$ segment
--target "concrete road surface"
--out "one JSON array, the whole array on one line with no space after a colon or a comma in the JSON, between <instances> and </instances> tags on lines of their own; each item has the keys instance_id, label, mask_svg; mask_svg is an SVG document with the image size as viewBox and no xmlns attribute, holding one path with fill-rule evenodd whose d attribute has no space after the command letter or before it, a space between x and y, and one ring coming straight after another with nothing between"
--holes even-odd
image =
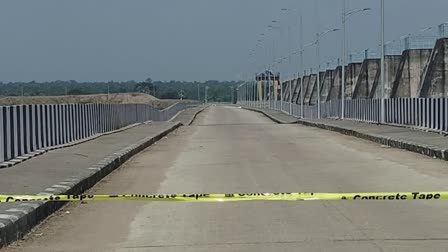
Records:
<instances>
[{"instance_id":1,"label":"concrete road surface","mask_svg":"<svg viewBox=\"0 0 448 252\"><path fill-rule=\"evenodd\" d=\"M109 202L71 203L29 235L28 239L7 249L13 251L257 251L423 251L448 249L448 201L432 202L391 201L387 202L299 202L172 203L164 202ZM134 158L90 191L90 193L203 193L308 191L331 192L354 191L419 191L448 190L448 163L409 152L388 148L366 141L323 130L295 125L283 125L275 124L260 114L233 107L217 106L209 108L200 114L192 126L182 128Z\"/></svg>"}]
</instances>

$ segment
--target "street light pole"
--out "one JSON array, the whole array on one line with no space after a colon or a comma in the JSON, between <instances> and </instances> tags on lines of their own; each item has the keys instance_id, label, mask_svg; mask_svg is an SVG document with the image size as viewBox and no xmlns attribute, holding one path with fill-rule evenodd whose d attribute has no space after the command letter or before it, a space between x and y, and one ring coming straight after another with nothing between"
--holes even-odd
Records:
<instances>
[{"instance_id":1,"label":"street light pole","mask_svg":"<svg viewBox=\"0 0 448 252\"><path fill-rule=\"evenodd\" d=\"M262 80L262 93L263 99L262 99L263 101L262 108L266 108L266 104L267 100L266 95L266 87L267 75L268 71L266 71L264 75L265 80Z\"/></svg>"},{"instance_id":2,"label":"street light pole","mask_svg":"<svg viewBox=\"0 0 448 252\"><path fill-rule=\"evenodd\" d=\"M270 80L272 76L272 70L269 71L268 86L268 98L267 96L268 102L268 108L271 109L271 99L272 101L271 92L271 85ZM271 69L273 69L272 67Z\"/></svg>"},{"instance_id":3,"label":"street light pole","mask_svg":"<svg viewBox=\"0 0 448 252\"><path fill-rule=\"evenodd\" d=\"M247 100L246 98L247 102L247 106L251 106L251 90L250 83L249 81L246 85L247 93Z\"/></svg>"},{"instance_id":4,"label":"street light pole","mask_svg":"<svg viewBox=\"0 0 448 252\"><path fill-rule=\"evenodd\" d=\"M257 97L258 93L257 92L258 88L257 85L257 81L255 80L256 81L252 81L253 85L253 100L254 98L253 105L255 107L257 107L258 101L257 102Z\"/></svg>"},{"instance_id":5,"label":"street light pole","mask_svg":"<svg viewBox=\"0 0 448 252\"><path fill-rule=\"evenodd\" d=\"M300 83L301 103L301 117L303 120L304 116L304 98L303 91L304 93L303 86L303 78L304 74L301 78L300 75L300 71L304 71L303 66L303 54L304 50L303 39L303 21L302 16L300 13L299 19L300 23L299 25L300 47L300 68L298 74L298 78L300 78Z\"/></svg>"},{"instance_id":6,"label":"street light pole","mask_svg":"<svg viewBox=\"0 0 448 252\"><path fill-rule=\"evenodd\" d=\"M292 91L292 81L290 78L289 83L289 115L292 115L292 94L293 96Z\"/></svg>"},{"instance_id":7,"label":"street light pole","mask_svg":"<svg viewBox=\"0 0 448 252\"><path fill-rule=\"evenodd\" d=\"M283 82L282 84L280 79L279 77L280 92L280 111L283 111Z\"/></svg>"},{"instance_id":8,"label":"street light pole","mask_svg":"<svg viewBox=\"0 0 448 252\"><path fill-rule=\"evenodd\" d=\"M385 123L385 77L384 73L385 69L385 45L384 47L385 40L385 36L384 32L385 28L385 21L384 23L385 15L384 11L385 7L385 1L381 0L381 123Z\"/></svg>"},{"instance_id":9,"label":"street light pole","mask_svg":"<svg viewBox=\"0 0 448 252\"><path fill-rule=\"evenodd\" d=\"M346 55L346 0L343 0L343 10L342 19L343 39L342 59L342 69L341 73L342 77L341 96L341 119L344 119L345 115L345 75Z\"/></svg>"},{"instance_id":10,"label":"street light pole","mask_svg":"<svg viewBox=\"0 0 448 252\"><path fill-rule=\"evenodd\" d=\"M354 14L360 12L371 10L371 8L365 8L352 10L348 12L346 12L346 0L342 0L343 2L342 23L343 36L342 57L342 67L341 74L342 78L341 93L341 119L344 119L345 115L345 84L345 68L347 64L346 59L347 61L346 53L347 49L346 28L346 23L347 19L349 16Z\"/></svg>"},{"instance_id":11,"label":"street light pole","mask_svg":"<svg viewBox=\"0 0 448 252\"><path fill-rule=\"evenodd\" d=\"M318 118L319 120L321 116L320 91L320 37L331 32L339 31L338 27L334 29L329 30L319 33L317 33L316 40L316 44L317 72L317 104L318 114Z\"/></svg>"},{"instance_id":12,"label":"street light pole","mask_svg":"<svg viewBox=\"0 0 448 252\"><path fill-rule=\"evenodd\" d=\"M303 83L303 79L306 74L306 70L304 70L303 74L300 79L300 83L301 91L300 90L301 98L301 117L303 120L304 116L304 96Z\"/></svg>"},{"instance_id":13,"label":"street light pole","mask_svg":"<svg viewBox=\"0 0 448 252\"><path fill-rule=\"evenodd\" d=\"M319 120L321 115L320 98L320 50L319 52L320 48L320 35L321 34L317 33L316 45L316 49L317 75L317 104L318 114L318 118Z\"/></svg>"},{"instance_id":14,"label":"street light pole","mask_svg":"<svg viewBox=\"0 0 448 252\"><path fill-rule=\"evenodd\" d=\"M246 105L248 105L247 101L248 97L248 89L249 91L248 87L248 83L247 81L245 82L244 91L243 97L244 105L248 106Z\"/></svg>"},{"instance_id":15,"label":"street light pole","mask_svg":"<svg viewBox=\"0 0 448 252\"><path fill-rule=\"evenodd\" d=\"M199 103L200 101L200 95L199 82L197 85L197 99Z\"/></svg>"},{"instance_id":16,"label":"street light pole","mask_svg":"<svg viewBox=\"0 0 448 252\"><path fill-rule=\"evenodd\" d=\"M205 103L207 106L208 102L208 88L210 87L206 86L205 89Z\"/></svg>"}]
</instances>

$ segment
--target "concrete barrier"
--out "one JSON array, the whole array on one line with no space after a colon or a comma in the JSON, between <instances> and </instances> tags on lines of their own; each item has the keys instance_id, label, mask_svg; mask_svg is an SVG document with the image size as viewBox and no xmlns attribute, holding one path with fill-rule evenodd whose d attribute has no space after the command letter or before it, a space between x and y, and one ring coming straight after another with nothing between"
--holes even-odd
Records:
<instances>
[{"instance_id":1,"label":"concrete barrier","mask_svg":"<svg viewBox=\"0 0 448 252\"><path fill-rule=\"evenodd\" d=\"M362 65L354 90L352 98L355 99L362 99L369 98L374 88L374 84L377 76L380 71L380 59L365 59L362 64Z\"/></svg>"},{"instance_id":2,"label":"concrete barrier","mask_svg":"<svg viewBox=\"0 0 448 252\"><path fill-rule=\"evenodd\" d=\"M424 72L422 81L421 81L418 93L418 97L432 97L430 98L447 97L448 95L448 82L447 78L448 72L448 68L446 63L448 58L448 38L442 38L437 41L435 46L431 53L429 60Z\"/></svg>"},{"instance_id":3,"label":"concrete barrier","mask_svg":"<svg viewBox=\"0 0 448 252\"><path fill-rule=\"evenodd\" d=\"M295 83L293 91L293 103L299 103L300 94L301 90L301 78L299 78L295 80Z\"/></svg>"},{"instance_id":4,"label":"concrete barrier","mask_svg":"<svg viewBox=\"0 0 448 252\"><path fill-rule=\"evenodd\" d=\"M307 106L310 102L311 94L314 87L316 83L317 77L317 75L315 74L310 74L312 75L305 76L304 79L304 91L305 89L304 98L304 104L307 104Z\"/></svg>"},{"instance_id":5,"label":"concrete barrier","mask_svg":"<svg viewBox=\"0 0 448 252\"><path fill-rule=\"evenodd\" d=\"M397 73L400 65L401 60L401 56L399 55L386 55L385 58L385 82L384 95L386 99L392 98L392 94L393 84L396 78ZM370 94L369 95L370 98L378 99L381 98L381 88L380 71L378 71Z\"/></svg>"},{"instance_id":6,"label":"concrete barrier","mask_svg":"<svg viewBox=\"0 0 448 252\"><path fill-rule=\"evenodd\" d=\"M339 100L341 97L341 88L342 84L341 80L342 76L341 77L342 71L342 67L340 66L338 66L335 71L335 75L334 80L330 88L329 97L328 95L327 101L334 100Z\"/></svg>"},{"instance_id":7,"label":"concrete barrier","mask_svg":"<svg viewBox=\"0 0 448 252\"><path fill-rule=\"evenodd\" d=\"M432 49L410 49L403 52L394 83L393 84L392 92L391 96L395 98L396 97L410 97L414 98L419 96L419 88L423 73L429 58L431 54Z\"/></svg>"},{"instance_id":8,"label":"concrete barrier","mask_svg":"<svg viewBox=\"0 0 448 252\"><path fill-rule=\"evenodd\" d=\"M345 88L345 99L352 99L353 95L361 69L363 64L361 63L349 63L346 69Z\"/></svg>"},{"instance_id":9,"label":"concrete barrier","mask_svg":"<svg viewBox=\"0 0 448 252\"><path fill-rule=\"evenodd\" d=\"M323 102L327 101L328 97L329 97L330 89L333 83L335 75L335 70L327 70L325 73L322 83L321 96L321 101Z\"/></svg>"},{"instance_id":10,"label":"concrete barrier","mask_svg":"<svg viewBox=\"0 0 448 252\"><path fill-rule=\"evenodd\" d=\"M311 91L309 103L310 105L314 105L317 104L317 100L318 96L317 91L317 76L316 74L316 79L314 83L313 87ZM320 83L320 93L322 92L323 80L324 80L325 72L321 72L319 73Z\"/></svg>"},{"instance_id":11,"label":"concrete barrier","mask_svg":"<svg viewBox=\"0 0 448 252\"><path fill-rule=\"evenodd\" d=\"M139 123L150 120L159 121L166 121L185 108L185 104L176 103L168 108L159 111L147 105L141 104L89 104L31 105L0 106L0 167L10 166L23 159L27 159L37 151L50 147L65 144L87 138L94 135L118 129L134 123Z\"/></svg>"}]
</instances>

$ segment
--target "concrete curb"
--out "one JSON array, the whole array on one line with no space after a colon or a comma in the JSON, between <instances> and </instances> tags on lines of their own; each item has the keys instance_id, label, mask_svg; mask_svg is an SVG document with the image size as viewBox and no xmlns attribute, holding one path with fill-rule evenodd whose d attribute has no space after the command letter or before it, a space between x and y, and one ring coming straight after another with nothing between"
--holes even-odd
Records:
<instances>
[{"instance_id":1,"label":"concrete curb","mask_svg":"<svg viewBox=\"0 0 448 252\"><path fill-rule=\"evenodd\" d=\"M448 161L448 150L438 148L434 146L421 144L409 141L387 137L379 135L359 132L354 130L343 128L339 126L308 121L306 120L299 120L298 123L307 126L315 127L336 132L346 135L355 137L385 145L395 148L402 149L443 160Z\"/></svg>"},{"instance_id":2,"label":"concrete curb","mask_svg":"<svg viewBox=\"0 0 448 252\"><path fill-rule=\"evenodd\" d=\"M439 159L443 160L448 161L448 149L441 149L434 146L428 145L424 145L409 141L402 140L374 134L364 133L334 125L327 124L314 122L301 119L298 119L295 123L307 126L314 127L336 132L346 135L351 136L370 141L395 148L401 149L417 153ZM279 123L285 123L264 111L256 109L244 107L243 108L264 114L265 115L272 120Z\"/></svg>"},{"instance_id":3,"label":"concrete curb","mask_svg":"<svg viewBox=\"0 0 448 252\"><path fill-rule=\"evenodd\" d=\"M192 125L192 124L198 115L202 112L207 108L209 107L207 106L208 107L204 107L195 113L192 118L186 125L188 126Z\"/></svg>"},{"instance_id":4,"label":"concrete curb","mask_svg":"<svg viewBox=\"0 0 448 252\"><path fill-rule=\"evenodd\" d=\"M163 130L154 136L145 138L136 143L129 146L117 152L107 156L96 164L88 168L83 172L77 176L73 176L46 189L39 194L43 195L66 194L80 194L93 186L104 177L120 166L130 158L178 128L184 124L178 122L177 123ZM14 204L11 208L0 214L0 248L15 241L20 239L34 227L65 204L62 202L48 202L32 202L10 203Z\"/></svg>"},{"instance_id":5,"label":"concrete curb","mask_svg":"<svg viewBox=\"0 0 448 252\"><path fill-rule=\"evenodd\" d=\"M256 112L263 114L273 121L280 124L296 124L300 121L299 120L293 121L295 122L290 122L284 121L280 119L276 118L262 110L246 107L242 106L244 109Z\"/></svg>"}]
</instances>

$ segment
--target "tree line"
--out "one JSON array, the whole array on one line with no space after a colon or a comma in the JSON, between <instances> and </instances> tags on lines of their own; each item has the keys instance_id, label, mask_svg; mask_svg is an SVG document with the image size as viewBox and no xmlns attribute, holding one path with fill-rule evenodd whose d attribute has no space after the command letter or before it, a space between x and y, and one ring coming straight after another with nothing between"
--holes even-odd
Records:
<instances>
[{"instance_id":1,"label":"tree line","mask_svg":"<svg viewBox=\"0 0 448 252\"><path fill-rule=\"evenodd\" d=\"M199 99L203 101L205 97L205 90L208 86L208 100L216 102L229 102L235 95L235 89L239 83L235 81L223 81L211 80L203 82L175 81L154 81L149 78L142 82L132 81L116 82L118 81L100 82L78 82L74 80L64 81L38 82L33 81L29 82L18 82L0 83L0 96L49 96L72 95L103 94L108 93L127 93L136 92L149 94L161 99L181 99L197 100L199 94Z\"/></svg>"}]
</instances>

